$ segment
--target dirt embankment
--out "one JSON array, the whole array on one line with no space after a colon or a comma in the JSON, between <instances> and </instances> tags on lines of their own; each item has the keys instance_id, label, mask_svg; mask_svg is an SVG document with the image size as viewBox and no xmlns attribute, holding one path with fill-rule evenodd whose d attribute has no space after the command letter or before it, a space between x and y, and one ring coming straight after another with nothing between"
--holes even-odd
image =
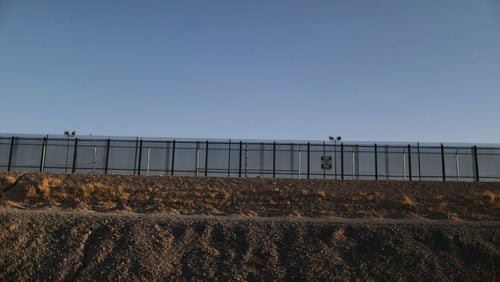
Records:
<instances>
[{"instance_id":1,"label":"dirt embankment","mask_svg":"<svg viewBox=\"0 0 500 282\"><path fill-rule=\"evenodd\" d=\"M438 280L497 281L500 268L500 183L467 183L299 180L124 176L44 174L0 174L0 281L29 280L45 281L66 280L105 281L206 280L262 280L319 281L342 280Z\"/></svg>"},{"instance_id":2,"label":"dirt embankment","mask_svg":"<svg viewBox=\"0 0 500 282\"><path fill-rule=\"evenodd\" d=\"M499 269L500 250L499 223L477 222L430 221L424 224L415 221L350 219L345 220L286 218L184 216L170 216L161 214L107 213L47 211L28 211L4 209L0 211L0 273L0 280L44 280L48 281L69 280L103 281L214 280L226 281L231 280L287 280L291 281L310 280L320 281L343 280L386 280L496 281Z\"/></svg>"},{"instance_id":3,"label":"dirt embankment","mask_svg":"<svg viewBox=\"0 0 500 282\"><path fill-rule=\"evenodd\" d=\"M89 210L101 212L120 211L131 211L141 213L162 213L188 215L244 215L265 217L274 216L331 217L354 218L417 218L463 220L500 220L500 183L403 182L389 181L343 181L230 178L118 176L91 175L85 174L74 175L56 174L0 174L0 206L33 209L43 208Z\"/></svg>"}]
</instances>

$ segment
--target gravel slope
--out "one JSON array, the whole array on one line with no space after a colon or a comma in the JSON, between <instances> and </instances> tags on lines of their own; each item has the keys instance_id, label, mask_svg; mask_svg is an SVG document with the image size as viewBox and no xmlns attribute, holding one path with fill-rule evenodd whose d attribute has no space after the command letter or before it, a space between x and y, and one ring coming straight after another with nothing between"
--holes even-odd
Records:
<instances>
[{"instance_id":1,"label":"gravel slope","mask_svg":"<svg viewBox=\"0 0 500 282\"><path fill-rule=\"evenodd\" d=\"M500 266L500 183L389 182L385 181L343 181L167 177L0 173L0 281L173 281L241 280L254 281L315 281L356 280L379 281L395 280L444 281L498 281Z\"/></svg>"},{"instance_id":2,"label":"gravel slope","mask_svg":"<svg viewBox=\"0 0 500 282\"><path fill-rule=\"evenodd\" d=\"M456 280L497 281L500 264L500 224L496 222L461 222L420 220L312 219L233 217L150 215L126 213L104 213L49 211L26 211L2 209L0 213L0 247L0 280L105 280L149 281L154 280L323 280L436 280L447 281Z\"/></svg>"}]
</instances>

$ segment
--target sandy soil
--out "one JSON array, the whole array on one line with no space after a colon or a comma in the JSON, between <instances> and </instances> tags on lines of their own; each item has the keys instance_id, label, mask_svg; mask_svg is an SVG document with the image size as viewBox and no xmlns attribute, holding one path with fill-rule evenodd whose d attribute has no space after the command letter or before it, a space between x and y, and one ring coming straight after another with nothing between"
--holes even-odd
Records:
<instances>
[{"instance_id":1,"label":"sandy soil","mask_svg":"<svg viewBox=\"0 0 500 282\"><path fill-rule=\"evenodd\" d=\"M266 281L317 281L354 280L385 281L390 280L497 281L500 268L500 183L393 182L206 178L43 174L0 174L0 281L56 281L61 280L76 281L187 281L227 280Z\"/></svg>"}]
</instances>

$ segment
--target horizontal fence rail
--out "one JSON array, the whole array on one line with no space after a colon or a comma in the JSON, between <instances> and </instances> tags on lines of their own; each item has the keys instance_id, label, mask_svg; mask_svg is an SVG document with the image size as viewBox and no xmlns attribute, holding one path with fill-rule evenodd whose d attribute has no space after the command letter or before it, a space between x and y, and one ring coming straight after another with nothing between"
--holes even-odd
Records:
<instances>
[{"instance_id":1,"label":"horizontal fence rail","mask_svg":"<svg viewBox=\"0 0 500 282\"><path fill-rule=\"evenodd\" d=\"M457 146L414 144L355 144L339 142L260 142L237 140L220 141L200 140L155 140L144 138L124 139L81 137L50 137L46 136L34 137L6 136L0 138L0 171L80 173L146 175L246 177L325 179L399 180L416 181L432 180L445 181L500 181L500 147L480 146Z\"/></svg>"}]
</instances>

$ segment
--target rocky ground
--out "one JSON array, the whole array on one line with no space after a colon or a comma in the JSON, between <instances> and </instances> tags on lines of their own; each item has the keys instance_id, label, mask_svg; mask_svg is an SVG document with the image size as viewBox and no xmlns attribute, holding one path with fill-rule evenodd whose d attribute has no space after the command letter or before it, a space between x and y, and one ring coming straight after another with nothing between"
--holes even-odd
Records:
<instances>
[{"instance_id":1,"label":"rocky ground","mask_svg":"<svg viewBox=\"0 0 500 282\"><path fill-rule=\"evenodd\" d=\"M467 183L295 180L125 176L0 173L0 281L33 280L43 281L66 280L144 280L327 280L454 280L497 281L500 268L500 183Z\"/></svg>"}]
</instances>

